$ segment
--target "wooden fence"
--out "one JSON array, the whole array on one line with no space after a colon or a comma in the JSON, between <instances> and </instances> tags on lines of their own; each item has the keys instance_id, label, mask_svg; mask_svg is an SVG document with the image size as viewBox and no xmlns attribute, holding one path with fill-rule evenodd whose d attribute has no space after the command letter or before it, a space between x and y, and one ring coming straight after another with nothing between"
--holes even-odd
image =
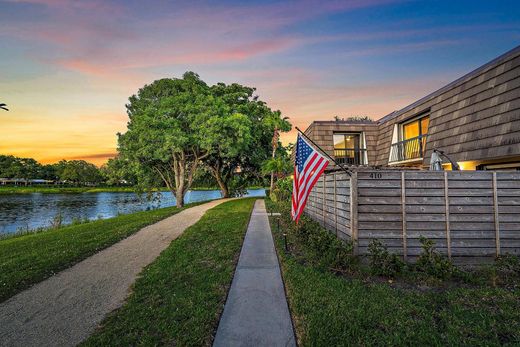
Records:
<instances>
[{"instance_id":1,"label":"wooden fence","mask_svg":"<svg viewBox=\"0 0 520 347\"><path fill-rule=\"evenodd\" d=\"M356 254L367 255L369 242L374 239L382 241L392 252L402 255L405 260L413 260L421 251L419 237L423 236L435 241L437 250L460 263L480 262L505 253L520 255L520 172L452 171L437 172L431 171L389 171L376 170L354 172L351 177L341 172L323 174L310 194L305 213L342 239L353 241Z\"/></svg>"}]
</instances>

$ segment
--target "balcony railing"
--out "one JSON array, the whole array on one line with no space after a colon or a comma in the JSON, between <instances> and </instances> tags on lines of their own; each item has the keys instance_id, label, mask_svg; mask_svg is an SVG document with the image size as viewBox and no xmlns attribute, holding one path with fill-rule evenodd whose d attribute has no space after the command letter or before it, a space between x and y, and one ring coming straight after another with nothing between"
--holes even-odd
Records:
<instances>
[{"instance_id":1,"label":"balcony railing","mask_svg":"<svg viewBox=\"0 0 520 347\"><path fill-rule=\"evenodd\" d=\"M354 165L365 165L365 157L366 149L353 148L349 149L334 149L334 155L336 160L339 164Z\"/></svg>"},{"instance_id":2,"label":"balcony railing","mask_svg":"<svg viewBox=\"0 0 520 347\"><path fill-rule=\"evenodd\" d=\"M412 138L392 144L391 154L390 158L390 162L398 162L410 160L423 158L425 147L427 134Z\"/></svg>"}]
</instances>

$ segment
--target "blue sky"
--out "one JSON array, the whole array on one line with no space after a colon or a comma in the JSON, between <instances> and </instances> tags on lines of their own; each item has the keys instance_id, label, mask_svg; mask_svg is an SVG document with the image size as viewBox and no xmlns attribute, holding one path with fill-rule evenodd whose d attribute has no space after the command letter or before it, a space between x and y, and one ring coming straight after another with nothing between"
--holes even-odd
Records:
<instances>
[{"instance_id":1,"label":"blue sky","mask_svg":"<svg viewBox=\"0 0 520 347\"><path fill-rule=\"evenodd\" d=\"M127 120L124 105L128 97L144 84L163 77L178 77L188 70L196 71L207 83L236 82L256 87L259 95L274 109L280 109L296 125L304 129L311 121L331 119L335 116L367 115L377 119L418 99L518 45L520 41L520 1L409 1L389 0L260 2L224 1L145 1L0 0L0 100L9 104L11 111L0 113L0 152L34 157L47 163L61 159L83 158L100 164L116 152L116 132L125 130ZM283 136L284 142L294 141L294 132Z\"/></svg>"}]
</instances>

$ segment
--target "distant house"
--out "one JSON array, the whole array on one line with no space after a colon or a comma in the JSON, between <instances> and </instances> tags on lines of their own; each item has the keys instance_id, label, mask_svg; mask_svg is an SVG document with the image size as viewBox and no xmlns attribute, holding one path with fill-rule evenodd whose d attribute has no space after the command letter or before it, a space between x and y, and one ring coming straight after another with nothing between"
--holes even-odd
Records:
<instances>
[{"instance_id":1,"label":"distant house","mask_svg":"<svg viewBox=\"0 0 520 347\"><path fill-rule=\"evenodd\" d=\"M304 133L339 162L350 165L428 167L432 150L441 149L464 170L520 170L520 45L486 64L436 91L401 109L383 117L376 122L362 121L314 121Z\"/></svg>"},{"instance_id":2,"label":"distant house","mask_svg":"<svg viewBox=\"0 0 520 347\"><path fill-rule=\"evenodd\" d=\"M33 179L13 178L0 178L0 185L46 185L55 184L55 181L51 180L41 179Z\"/></svg>"}]
</instances>

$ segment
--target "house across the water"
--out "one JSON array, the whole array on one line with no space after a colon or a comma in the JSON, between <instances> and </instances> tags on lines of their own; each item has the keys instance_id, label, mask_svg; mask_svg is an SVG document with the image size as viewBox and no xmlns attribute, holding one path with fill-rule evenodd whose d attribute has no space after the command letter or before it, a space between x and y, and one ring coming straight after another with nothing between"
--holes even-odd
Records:
<instances>
[{"instance_id":1,"label":"house across the water","mask_svg":"<svg viewBox=\"0 0 520 347\"><path fill-rule=\"evenodd\" d=\"M436 91L401 109L385 116L377 121L315 121L306 129L305 134L341 163L353 165L408 167L425 168L429 167L431 154L434 148L440 150L446 154L464 170L520 170L520 45L488 63ZM449 169L451 165L447 164L445 168Z\"/></svg>"}]
</instances>

